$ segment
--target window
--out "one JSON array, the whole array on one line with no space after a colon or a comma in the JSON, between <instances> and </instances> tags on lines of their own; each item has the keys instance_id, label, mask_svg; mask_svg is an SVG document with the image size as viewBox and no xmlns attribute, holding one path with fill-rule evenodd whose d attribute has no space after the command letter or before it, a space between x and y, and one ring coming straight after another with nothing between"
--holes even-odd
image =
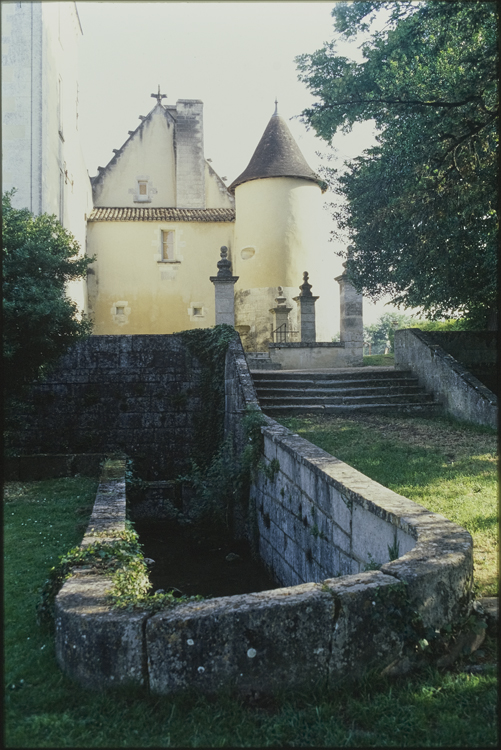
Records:
<instances>
[{"instance_id":1,"label":"window","mask_svg":"<svg viewBox=\"0 0 501 750\"><path fill-rule=\"evenodd\" d=\"M193 310L193 315L196 316L202 316L202 308L198 307L194 307Z\"/></svg>"},{"instance_id":2,"label":"window","mask_svg":"<svg viewBox=\"0 0 501 750\"><path fill-rule=\"evenodd\" d=\"M136 193L134 200L137 202L151 202L150 193L150 189L149 180L146 178L137 178Z\"/></svg>"},{"instance_id":3,"label":"window","mask_svg":"<svg viewBox=\"0 0 501 750\"><path fill-rule=\"evenodd\" d=\"M125 315L125 307L123 306L117 306L116 309L116 315Z\"/></svg>"},{"instance_id":4,"label":"window","mask_svg":"<svg viewBox=\"0 0 501 750\"><path fill-rule=\"evenodd\" d=\"M160 262L166 263L167 262L173 263L180 262L175 260L174 243L174 230L161 230L160 235Z\"/></svg>"}]
</instances>

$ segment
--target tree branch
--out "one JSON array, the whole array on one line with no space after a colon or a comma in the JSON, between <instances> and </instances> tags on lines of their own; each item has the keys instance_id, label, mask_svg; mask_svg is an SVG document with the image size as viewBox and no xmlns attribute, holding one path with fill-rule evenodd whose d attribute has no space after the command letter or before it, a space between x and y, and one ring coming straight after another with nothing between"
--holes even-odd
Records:
<instances>
[{"instance_id":1,"label":"tree branch","mask_svg":"<svg viewBox=\"0 0 501 750\"><path fill-rule=\"evenodd\" d=\"M472 102L481 100L479 96L475 95L456 102L449 102L441 100L428 101L396 98L378 99L350 99L337 101L332 104L323 104L316 107L317 110L330 110L336 107L341 106L365 104L391 104L409 106L418 106L435 107L452 108L459 107Z\"/></svg>"}]
</instances>

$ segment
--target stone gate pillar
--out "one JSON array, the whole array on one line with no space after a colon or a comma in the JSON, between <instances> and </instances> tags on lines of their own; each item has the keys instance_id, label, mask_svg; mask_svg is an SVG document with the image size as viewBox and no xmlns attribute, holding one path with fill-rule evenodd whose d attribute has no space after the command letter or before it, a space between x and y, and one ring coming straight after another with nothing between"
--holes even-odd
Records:
<instances>
[{"instance_id":1,"label":"stone gate pillar","mask_svg":"<svg viewBox=\"0 0 501 750\"><path fill-rule=\"evenodd\" d=\"M222 324L235 325L234 285L239 277L233 276L231 270L231 263L227 258L228 250L226 246L222 246L220 251L221 259L217 264L219 270L216 276L209 277L215 288L215 321L216 325Z\"/></svg>"},{"instance_id":2,"label":"stone gate pillar","mask_svg":"<svg viewBox=\"0 0 501 750\"><path fill-rule=\"evenodd\" d=\"M276 299L277 306L269 310L275 316L272 328L272 340L275 343L284 343L288 341L289 326L288 321L289 314L292 309L293 308L286 305L286 298L283 294L283 288L278 286L278 295Z\"/></svg>"},{"instance_id":3,"label":"stone gate pillar","mask_svg":"<svg viewBox=\"0 0 501 750\"><path fill-rule=\"evenodd\" d=\"M299 287L301 291L298 296L293 298L299 306L298 316L299 342L316 342L315 317L315 303L319 296L312 296L311 289L312 285L308 283L308 272L303 272L303 284Z\"/></svg>"},{"instance_id":4,"label":"stone gate pillar","mask_svg":"<svg viewBox=\"0 0 501 750\"><path fill-rule=\"evenodd\" d=\"M340 340L345 343L346 347L350 347L352 351L353 363L363 365L363 298L362 294L358 292L349 280L345 270L344 273L334 279L340 284ZM346 262L342 265L346 268Z\"/></svg>"}]
</instances>

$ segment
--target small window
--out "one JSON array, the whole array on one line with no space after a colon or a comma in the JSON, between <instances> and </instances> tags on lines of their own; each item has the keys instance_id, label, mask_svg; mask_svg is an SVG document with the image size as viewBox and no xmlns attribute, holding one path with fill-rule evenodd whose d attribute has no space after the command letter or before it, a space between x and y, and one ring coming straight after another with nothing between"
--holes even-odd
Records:
<instances>
[{"instance_id":1,"label":"small window","mask_svg":"<svg viewBox=\"0 0 501 750\"><path fill-rule=\"evenodd\" d=\"M174 231L171 230L167 231L162 230L161 234L162 240L161 257L162 261L170 261L174 260Z\"/></svg>"},{"instance_id":2,"label":"small window","mask_svg":"<svg viewBox=\"0 0 501 750\"><path fill-rule=\"evenodd\" d=\"M150 196L151 189L150 191L149 179L137 179L135 201L142 202L150 202L151 199Z\"/></svg>"},{"instance_id":3,"label":"small window","mask_svg":"<svg viewBox=\"0 0 501 750\"><path fill-rule=\"evenodd\" d=\"M196 316L201 316L202 314L202 308L196 307L194 307L193 310L193 315Z\"/></svg>"},{"instance_id":4,"label":"small window","mask_svg":"<svg viewBox=\"0 0 501 750\"><path fill-rule=\"evenodd\" d=\"M116 315L125 315L125 308L122 306L117 306L116 309Z\"/></svg>"}]
</instances>

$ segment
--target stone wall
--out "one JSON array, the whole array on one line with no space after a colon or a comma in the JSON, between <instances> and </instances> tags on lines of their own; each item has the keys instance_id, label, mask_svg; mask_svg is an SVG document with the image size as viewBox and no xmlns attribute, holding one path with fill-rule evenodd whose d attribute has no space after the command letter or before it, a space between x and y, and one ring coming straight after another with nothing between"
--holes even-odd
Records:
<instances>
[{"instance_id":1,"label":"stone wall","mask_svg":"<svg viewBox=\"0 0 501 750\"><path fill-rule=\"evenodd\" d=\"M91 568L76 573L65 583L56 600L56 655L63 671L84 686L95 689L130 684L147 687L155 694L170 694L189 688L211 693L222 688L265 691L310 686L337 686L341 680L358 678L370 667L392 671L406 670L418 636L409 641L409 626L418 616L424 627L439 629L469 611L473 569L471 536L453 523L392 492L265 417L263 467L258 473L250 494L258 518L261 555L286 587L258 593L190 602L154 613L143 610L128 612L111 609L105 597L112 581ZM259 407L239 339L230 345L226 362L227 432L233 434L236 449L244 447L246 441L239 422L246 409ZM84 543L95 541L95 531L114 533L125 524L125 486L117 461L115 475L106 465ZM372 561L382 563L380 570L358 571ZM397 559L390 559L399 545Z\"/></svg>"},{"instance_id":2,"label":"stone wall","mask_svg":"<svg viewBox=\"0 0 501 750\"><path fill-rule=\"evenodd\" d=\"M359 367L363 365L362 347L357 343L353 346L351 342L292 342L288 343L272 343L268 346L272 363L285 370L290 369L309 370L329 368L354 367Z\"/></svg>"},{"instance_id":3,"label":"stone wall","mask_svg":"<svg viewBox=\"0 0 501 750\"><path fill-rule=\"evenodd\" d=\"M392 506L384 488L337 461L337 484L342 500L336 517L340 527L360 535L361 549L369 536L379 537L381 550L397 528L397 539L414 546L401 557L375 570L256 593L186 603L154 613L142 608L131 612L112 608L106 598L113 581L105 574L88 567L77 571L65 582L56 599L56 656L62 671L85 687L95 689L133 685L147 688L154 694L170 694L190 688L210 693L229 687L244 692L338 685L341 680L358 678L370 667L397 672L407 669L416 642L408 639L410 621L420 617L424 626L439 629L468 610L472 578L472 544L470 535L450 522L393 493ZM106 542L125 527L125 461L114 458L105 465L83 546L98 540ZM316 482L326 471L320 456L303 456L302 445L294 445L296 487L308 480L303 470L308 460L316 459ZM269 433L274 446L285 445L288 436ZM280 505L277 497L268 492L271 504ZM365 503L359 502L363 492L372 493ZM365 486L353 487L357 479Z\"/></svg>"},{"instance_id":4,"label":"stone wall","mask_svg":"<svg viewBox=\"0 0 501 750\"><path fill-rule=\"evenodd\" d=\"M395 368L400 369L410 369L419 378L419 384L434 395L448 413L457 418L479 424L497 428L497 397L456 358L446 351L445 347L459 356L472 367L484 361L492 364L496 355L494 335L487 331L485 335L467 332L443 332L424 332L417 329L407 329L395 331Z\"/></svg>"},{"instance_id":5,"label":"stone wall","mask_svg":"<svg viewBox=\"0 0 501 750\"><path fill-rule=\"evenodd\" d=\"M497 365L497 331L428 331L427 333L429 341L442 347L445 352L453 357L461 364L485 386L499 397L499 379Z\"/></svg>"},{"instance_id":6,"label":"stone wall","mask_svg":"<svg viewBox=\"0 0 501 750\"><path fill-rule=\"evenodd\" d=\"M21 453L103 453L121 450L134 459L136 468L144 480L171 479L188 465L192 450L195 420L200 407L200 398L197 392L201 372L198 361L188 353L180 335L167 335L93 336L77 345L59 361L58 366L45 381L34 388L32 399L35 411L24 418L18 433L12 436L13 447Z\"/></svg>"},{"instance_id":7,"label":"stone wall","mask_svg":"<svg viewBox=\"0 0 501 750\"><path fill-rule=\"evenodd\" d=\"M277 580L287 587L362 572L375 563L386 573L409 582L418 571L430 587L427 597L418 606L424 618L433 621L454 616L459 610L459 603L470 585L472 572L472 541L468 533L448 520L393 492L285 428L266 416L266 425L263 429L265 470L259 472L251 488L251 505L256 515L259 533L259 554ZM235 432L244 447L235 425L246 408L256 408L257 399L239 342L235 342L228 354L227 373L227 429ZM438 599L432 592L433 585L445 591L439 580L444 573L448 578L449 591ZM442 551L440 558L435 560L437 547Z\"/></svg>"}]
</instances>

